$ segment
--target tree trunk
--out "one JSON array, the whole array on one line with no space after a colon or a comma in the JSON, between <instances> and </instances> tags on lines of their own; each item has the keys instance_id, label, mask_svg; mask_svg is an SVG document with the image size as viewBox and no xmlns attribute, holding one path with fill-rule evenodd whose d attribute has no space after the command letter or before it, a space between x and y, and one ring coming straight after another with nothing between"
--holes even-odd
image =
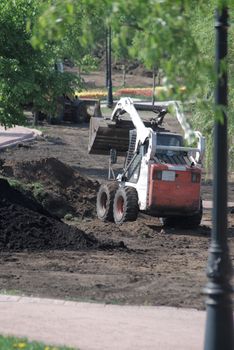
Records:
<instances>
[{"instance_id":1,"label":"tree trunk","mask_svg":"<svg viewBox=\"0 0 234 350\"><path fill-rule=\"evenodd\" d=\"M33 124L34 126L38 125L38 116L39 112L35 110L32 111L33 117Z\"/></svg>"},{"instance_id":2,"label":"tree trunk","mask_svg":"<svg viewBox=\"0 0 234 350\"><path fill-rule=\"evenodd\" d=\"M156 69L154 65L153 70L153 79L152 94L152 105L154 105L155 99L155 93L156 79Z\"/></svg>"},{"instance_id":3,"label":"tree trunk","mask_svg":"<svg viewBox=\"0 0 234 350\"><path fill-rule=\"evenodd\" d=\"M126 64L124 61L124 64L122 66L123 73L122 78L122 86L125 87L126 85Z\"/></svg>"}]
</instances>

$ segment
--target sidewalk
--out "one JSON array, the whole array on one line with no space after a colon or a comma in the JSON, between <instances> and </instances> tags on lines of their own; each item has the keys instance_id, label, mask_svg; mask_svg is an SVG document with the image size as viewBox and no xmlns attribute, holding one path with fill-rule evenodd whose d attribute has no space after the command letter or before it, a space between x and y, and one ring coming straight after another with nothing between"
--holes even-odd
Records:
<instances>
[{"instance_id":1,"label":"sidewalk","mask_svg":"<svg viewBox=\"0 0 234 350\"><path fill-rule=\"evenodd\" d=\"M34 139L36 137L42 135L41 131L34 129L29 128L20 126L18 126L11 128L6 129L2 126L0 126L0 149L8 147L13 146L21 142L30 141Z\"/></svg>"},{"instance_id":2,"label":"sidewalk","mask_svg":"<svg viewBox=\"0 0 234 350\"><path fill-rule=\"evenodd\" d=\"M205 200L201 201L203 202L203 208L208 209L212 209L213 207L213 201L209 200ZM228 208L233 209L234 207L234 202L228 202L227 205Z\"/></svg>"},{"instance_id":3,"label":"sidewalk","mask_svg":"<svg viewBox=\"0 0 234 350\"><path fill-rule=\"evenodd\" d=\"M72 346L81 350L186 350L202 350L205 325L205 312L192 309L181 309L169 307L108 305L91 303L84 303L56 300L0 295L0 334L7 335L26 336L31 340L43 341L48 344Z\"/></svg>"}]
</instances>

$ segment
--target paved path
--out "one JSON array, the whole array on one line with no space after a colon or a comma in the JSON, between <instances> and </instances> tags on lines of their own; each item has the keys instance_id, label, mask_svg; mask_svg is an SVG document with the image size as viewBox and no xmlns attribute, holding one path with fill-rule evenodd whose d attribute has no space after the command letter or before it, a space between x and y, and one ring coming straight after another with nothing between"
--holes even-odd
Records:
<instances>
[{"instance_id":1,"label":"paved path","mask_svg":"<svg viewBox=\"0 0 234 350\"><path fill-rule=\"evenodd\" d=\"M201 201L203 202L203 208L208 209L212 209L213 207L213 201L209 200L205 200ZM228 202L227 205L228 208L234 208L234 202Z\"/></svg>"},{"instance_id":2,"label":"paved path","mask_svg":"<svg viewBox=\"0 0 234 350\"><path fill-rule=\"evenodd\" d=\"M67 345L84 350L194 350L202 350L205 324L205 312L189 309L181 309L169 307L134 306L105 305L101 304L71 302L67 301L0 295L0 333L7 335L26 336L31 340L37 340L56 345Z\"/></svg>"},{"instance_id":3,"label":"paved path","mask_svg":"<svg viewBox=\"0 0 234 350\"><path fill-rule=\"evenodd\" d=\"M40 135L42 134L39 130L18 126L11 128L5 129L4 127L0 126L0 149L3 148L12 146L25 141L29 141Z\"/></svg>"}]
</instances>

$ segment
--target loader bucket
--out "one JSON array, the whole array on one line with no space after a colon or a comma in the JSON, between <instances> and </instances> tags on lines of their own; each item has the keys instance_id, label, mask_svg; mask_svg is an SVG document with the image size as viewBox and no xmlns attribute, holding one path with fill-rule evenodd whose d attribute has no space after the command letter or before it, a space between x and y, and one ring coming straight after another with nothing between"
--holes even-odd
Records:
<instances>
[{"instance_id":1,"label":"loader bucket","mask_svg":"<svg viewBox=\"0 0 234 350\"><path fill-rule=\"evenodd\" d=\"M134 129L133 122L125 120L117 121L112 121L107 119L92 117L90 120L88 152L91 154L109 155L111 149L116 149L118 155L123 155L125 156L128 149L129 139L129 130Z\"/></svg>"},{"instance_id":2,"label":"loader bucket","mask_svg":"<svg viewBox=\"0 0 234 350\"><path fill-rule=\"evenodd\" d=\"M90 119L89 137L89 141L88 152L91 154L109 155L111 149L116 149L118 155L125 155L128 150L129 142L129 130L135 129L135 128L131 119L117 119L114 121L100 117L95 116ZM159 114L158 113L165 109L165 106L158 105L156 106L148 105L139 103L134 105L137 110L152 112ZM150 120L143 120L144 125L151 128L156 131L159 130L164 131L165 129L155 124Z\"/></svg>"}]
</instances>

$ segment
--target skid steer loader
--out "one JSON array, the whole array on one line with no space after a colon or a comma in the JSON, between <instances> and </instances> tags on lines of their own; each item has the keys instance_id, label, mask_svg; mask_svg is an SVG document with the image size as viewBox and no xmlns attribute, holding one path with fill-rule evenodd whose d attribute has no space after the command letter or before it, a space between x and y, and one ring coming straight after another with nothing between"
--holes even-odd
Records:
<instances>
[{"instance_id":1,"label":"skid steer loader","mask_svg":"<svg viewBox=\"0 0 234 350\"><path fill-rule=\"evenodd\" d=\"M164 224L172 226L177 225L195 227L199 225L202 217L201 184L201 164L205 147L205 140L199 131L193 132L198 139L198 147L184 147L184 138L180 135L164 129L162 123L168 109L165 105L156 107L140 105L136 106L130 98L121 98L115 107L109 120L104 120L100 118L91 118L89 152L95 154L110 154L110 165L116 161L116 154L122 154L127 153L123 170L116 178L114 172L109 170L109 178L107 182L102 184L98 192L96 205L98 218L104 221L114 221L117 225L127 221L136 221L139 211L150 215L162 218ZM137 112L139 108L144 109L150 108L158 115L156 119L144 123ZM178 121L184 127L178 103L170 102L174 107ZM130 120L126 120L122 117L125 113L129 114Z\"/></svg>"}]
</instances>

